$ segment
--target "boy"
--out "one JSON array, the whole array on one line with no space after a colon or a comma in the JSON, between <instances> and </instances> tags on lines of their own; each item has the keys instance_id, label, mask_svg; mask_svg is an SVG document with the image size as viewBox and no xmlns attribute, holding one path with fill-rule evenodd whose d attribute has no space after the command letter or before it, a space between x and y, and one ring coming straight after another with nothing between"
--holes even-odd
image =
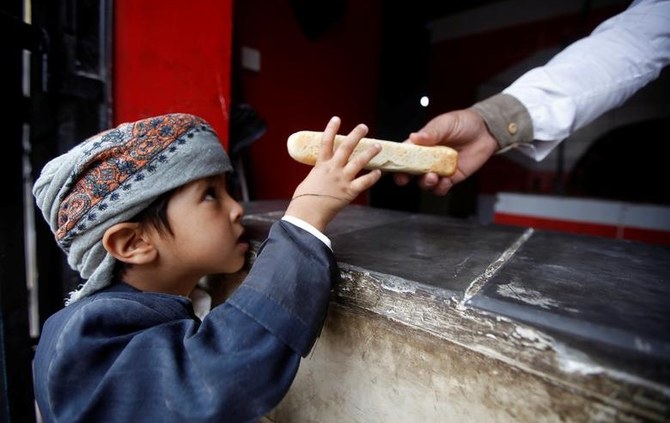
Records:
<instances>
[{"instance_id":1,"label":"boy","mask_svg":"<svg viewBox=\"0 0 670 423\"><path fill-rule=\"evenodd\" d=\"M36 399L44 422L133 422L247 422L257 420L277 405L287 391L297 371L301 356L307 356L319 332L325 315L330 289L339 274L324 228L341 209L380 178L380 171L358 174L381 147L377 146L348 161L355 146L368 130L359 124L334 152L333 140L341 121L333 117L326 127L319 159L304 181L298 186L282 220L274 224L246 280L225 303L211 310L201 322L194 314L188 295L203 275L238 271L243 266L247 244L242 241L242 208L226 191L224 174L232 169L220 142L209 125L197 116L173 114L128 123L93 137L46 164L32 191L70 265L79 271L85 283L68 297L67 306L46 320L34 361Z\"/></svg>"}]
</instances>

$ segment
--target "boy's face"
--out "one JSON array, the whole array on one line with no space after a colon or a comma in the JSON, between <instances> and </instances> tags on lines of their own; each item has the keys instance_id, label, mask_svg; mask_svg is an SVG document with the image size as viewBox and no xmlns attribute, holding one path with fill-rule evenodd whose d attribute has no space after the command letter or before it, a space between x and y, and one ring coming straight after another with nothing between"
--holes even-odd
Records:
<instances>
[{"instance_id":1,"label":"boy's face","mask_svg":"<svg viewBox=\"0 0 670 423\"><path fill-rule=\"evenodd\" d=\"M178 190L170 199L167 206L167 217L174 236L161 236L158 242L160 253L164 263L172 269L175 275L200 277L208 274L221 273L233 273L239 271L244 264L248 244L240 240L244 229L241 223L243 212L242 206L228 194L224 174L197 180L187 184Z\"/></svg>"}]
</instances>

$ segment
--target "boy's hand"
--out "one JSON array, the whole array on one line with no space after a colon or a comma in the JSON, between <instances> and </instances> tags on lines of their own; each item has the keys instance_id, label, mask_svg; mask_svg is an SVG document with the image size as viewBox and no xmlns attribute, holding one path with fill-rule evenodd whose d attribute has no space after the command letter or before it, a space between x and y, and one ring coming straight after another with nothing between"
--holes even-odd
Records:
<instances>
[{"instance_id":1,"label":"boy's hand","mask_svg":"<svg viewBox=\"0 0 670 423\"><path fill-rule=\"evenodd\" d=\"M303 220L323 232L328 224L336 215L340 211L361 193L375 184L381 176L381 170L374 170L362 175L358 176L366 164L381 150L381 146L377 144L351 158L351 154L360 140L367 134L368 128L361 123L353 129L334 152L334 139L340 127L340 121L339 117L332 117L324 132L318 158L314 166L306 178L299 184L287 209L286 214Z\"/></svg>"}]
</instances>

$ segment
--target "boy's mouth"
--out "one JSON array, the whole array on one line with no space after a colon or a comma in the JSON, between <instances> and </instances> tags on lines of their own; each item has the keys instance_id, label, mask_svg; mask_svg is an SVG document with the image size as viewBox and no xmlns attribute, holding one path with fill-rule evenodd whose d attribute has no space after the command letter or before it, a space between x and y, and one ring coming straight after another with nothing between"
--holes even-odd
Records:
<instances>
[{"instance_id":1,"label":"boy's mouth","mask_svg":"<svg viewBox=\"0 0 670 423\"><path fill-rule=\"evenodd\" d=\"M250 242L250 240L247 236L244 231L238 236L237 242L238 244L242 244L248 246Z\"/></svg>"}]
</instances>

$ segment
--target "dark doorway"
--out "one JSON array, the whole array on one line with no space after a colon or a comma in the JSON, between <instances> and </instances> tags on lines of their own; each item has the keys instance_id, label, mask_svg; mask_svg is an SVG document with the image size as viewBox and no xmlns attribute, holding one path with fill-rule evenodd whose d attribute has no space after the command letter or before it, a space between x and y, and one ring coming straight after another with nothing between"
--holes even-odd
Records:
<instances>
[{"instance_id":1,"label":"dark doorway","mask_svg":"<svg viewBox=\"0 0 670 423\"><path fill-rule=\"evenodd\" d=\"M670 123L670 118L666 117L638 122L614 129L597 139L578 161L571 173L566 189L569 195L638 203L646 203L662 205L670 205L670 191L665 185L667 174L667 158L661 151L661 146L668 140L665 131Z\"/></svg>"},{"instance_id":2,"label":"dark doorway","mask_svg":"<svg viewBox=\"0 0 670 423\"><path fill-rule=\"evenodd\" d=\"M51 232L35 207L30 190L33 181L47 161L89 136L109 126L111 122L111 29L112 17L111 0L32 0L30 10L24 11L24 0L5 0L0 7L0 33L2 37L3 76L0 80L3 105L4 149L0 159L6 182L0 213L0 301L1 305L0 356L2 399L0 403L0 421L36 422L32 383L32 357L42 324L47 317L62 307L65 295L79 282L66 264L64 255L56 246Z\"/></svg>"}]
</instances>

